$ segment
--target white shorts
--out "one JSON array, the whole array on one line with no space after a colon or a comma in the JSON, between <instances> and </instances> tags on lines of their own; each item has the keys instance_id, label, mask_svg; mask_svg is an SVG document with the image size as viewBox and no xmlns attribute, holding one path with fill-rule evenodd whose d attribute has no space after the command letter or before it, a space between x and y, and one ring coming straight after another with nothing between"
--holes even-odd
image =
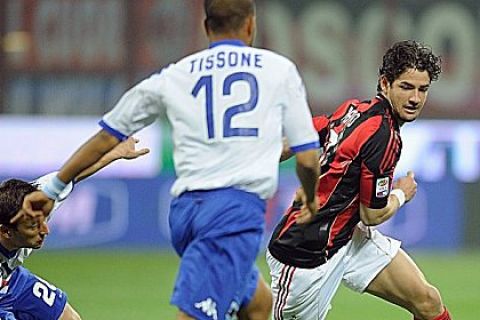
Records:
<instances>
[{"instance_id":1,"label":"white shorts","mask_svg":"<svg viewBox=\"0 0 480 320\"><path fill-rule=\"evenodd\" d=\"M298 268L283 264L277 260L267 251L267 262L270 268L272 293L274 298L273 319L278 320L324 320L331 307L330 303L341 282L351 289L360 293L364 292L372 280L388 265L398 252L400 247L400 241L385 236L376 230L357 227L350 241L343 247L326 263L316 268L310 269Z\"/></svg>"}]
</instances>

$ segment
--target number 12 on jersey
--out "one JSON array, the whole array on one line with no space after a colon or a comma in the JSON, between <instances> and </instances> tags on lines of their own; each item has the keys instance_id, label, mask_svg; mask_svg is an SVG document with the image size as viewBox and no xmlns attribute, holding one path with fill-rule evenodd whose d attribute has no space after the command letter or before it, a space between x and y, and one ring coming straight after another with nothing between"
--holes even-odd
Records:
<instances>
[{"instance_id":1,"label":"number 12 on jersey","mask_svg":"<svg viewBox=\"0 0 480 320\"><path fill-rule=\"evenodd\" d=\"M245 72L238 72L229 75L224 79L222 92L223 96L230 96L232 89L232 85L237 82L244 82L248 84L250 91L250 95L248 101L244 103L227 107L223 116L223 137L236 137L241 136L258 137L258 128L232 128L231 123L233 117L241 113L248 113L256 108L258 100L258 85L256 77L253 74ZM201 77L192 90L192 95L196 98L199 94L201 89L205 87L206 99L206 118L208 134L208 138L211 139L215 138L215 126L214 111L215 103L213 95L213 76L211 75Z\"/></svg>"}]
</instances>

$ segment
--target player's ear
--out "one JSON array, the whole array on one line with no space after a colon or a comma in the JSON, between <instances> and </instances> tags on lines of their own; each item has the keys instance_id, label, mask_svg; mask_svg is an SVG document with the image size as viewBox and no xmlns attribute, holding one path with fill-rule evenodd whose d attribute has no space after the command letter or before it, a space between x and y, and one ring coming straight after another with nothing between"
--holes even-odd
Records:
<instances>
[{"instance_id":1,"label":"player's ear","mask_svg":"<svg viewBox=\"0 0 480 320\"><path fill-rule=\"evenodd\" d=\"M204 26L205 32L207 36L210 36L210 31L208 25L208 18L205 18L204 22Z\"/></svg>"},{"instance_id":2,"label":"player's ear","mask_svg":"<svg viewBox=\"0 0 480 320\"><path fill-rule=\"evenodd\" d=\"M249 37L253 38L255 34L256 28L256 19L254 15L249 15L251 16L247 17L246 22L247 33Z\"/></svg>"},{"instance_id":3,"label":"player's ear","mask_svg":"<svg viewBox=\"0 0 480 320\"><path fill-rule=\"evenodd\" d=\"M1 226L0 224L0 234L2 238L7 238L7 239L11 238L11 229L7 226L2 224Z\"/></svg>"},{"instance_id":4,"label":"player's ear","mask_svg":"<svg viewBox=\"0 0 480 320\"><path fill-rule=\"evenodd\" d=\"M379 82L382 92L387 93L389 93L388 92L390 85L386 76L382 75L379 80Z\"/></svg>"}]
</instances>

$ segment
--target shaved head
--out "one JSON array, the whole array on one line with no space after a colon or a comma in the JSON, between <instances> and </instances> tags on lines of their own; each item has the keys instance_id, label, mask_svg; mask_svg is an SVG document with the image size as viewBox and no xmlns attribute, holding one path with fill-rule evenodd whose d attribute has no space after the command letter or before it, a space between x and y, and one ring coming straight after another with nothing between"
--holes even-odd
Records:
<instances>
[{"instance_id":1,"label":"shaved head","mask_svg":"<svg viewBox=\"0 0 480 320\"><path fill-rule=\"evenodd\" d=\"M206 17L205 24L208 30L214 33L226 33L237 32L244 24L248 17L255 15L255 5L254 0L204 0L204 6Z\"/></svg>"}]
</instances>

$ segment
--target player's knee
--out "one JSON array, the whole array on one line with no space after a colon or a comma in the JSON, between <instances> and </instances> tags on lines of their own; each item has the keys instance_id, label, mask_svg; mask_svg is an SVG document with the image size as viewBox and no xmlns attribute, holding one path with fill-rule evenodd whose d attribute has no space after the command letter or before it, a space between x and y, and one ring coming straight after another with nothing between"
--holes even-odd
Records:
<instances>
[{"instance_id":1,"label":"player's knee","mask_svg":"<svg viewBox=\"0 0 480 320\"><path fill-rule=\"evenodd\" d=\"M443 312L443 305L439 291L433 286L426 284L423 290L416 295L414 301L414 308L416 312L416 316L422 319L432 319Z\"/></svg>"}]
</instances>

